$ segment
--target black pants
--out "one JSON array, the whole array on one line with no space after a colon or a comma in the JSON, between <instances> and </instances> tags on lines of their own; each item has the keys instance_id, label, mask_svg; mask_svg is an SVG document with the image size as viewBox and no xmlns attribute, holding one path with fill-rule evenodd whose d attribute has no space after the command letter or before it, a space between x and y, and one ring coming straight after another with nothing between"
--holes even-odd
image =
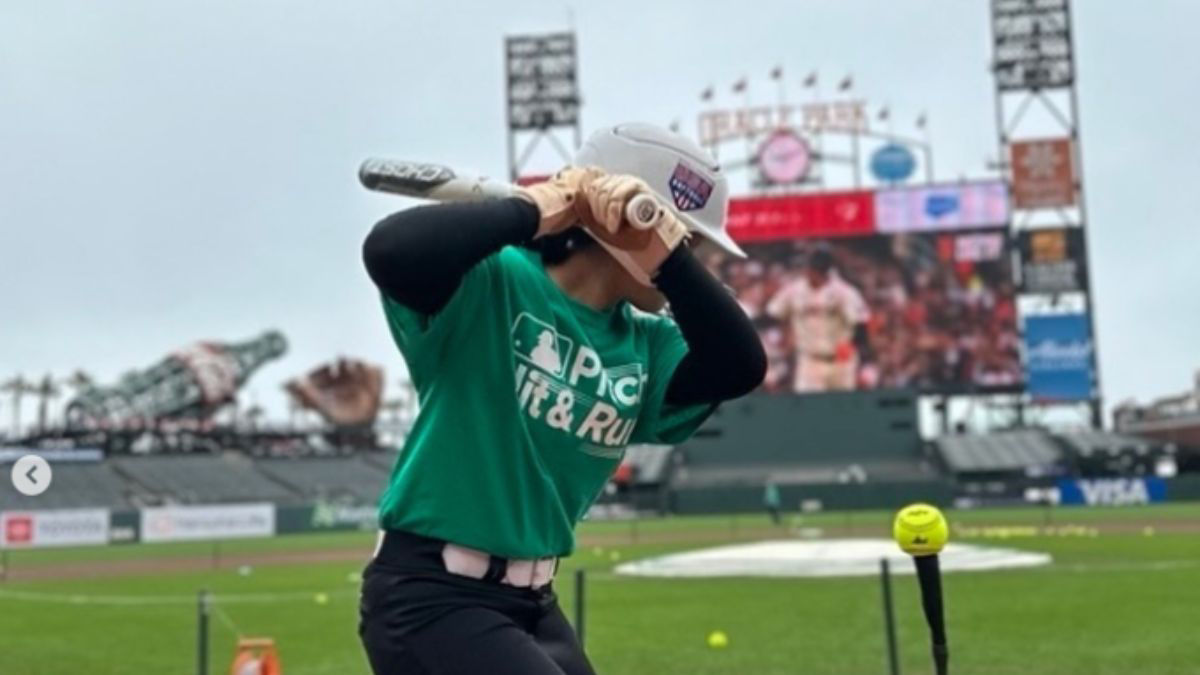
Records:
<instances>
[{"instance_id":1,"label":"black pants","mask_svg":"<svg viewBox=\"0 0 1200 675\"><path fill-rule=\"evenodd\" d=\"M442 542L405 533L389 532L378 556L364 569L359 632L375 675L595 675L551 588L537 590L516 588L489 581L477 580L445 572L441 559Z\"/></svg>"}]
</instances>

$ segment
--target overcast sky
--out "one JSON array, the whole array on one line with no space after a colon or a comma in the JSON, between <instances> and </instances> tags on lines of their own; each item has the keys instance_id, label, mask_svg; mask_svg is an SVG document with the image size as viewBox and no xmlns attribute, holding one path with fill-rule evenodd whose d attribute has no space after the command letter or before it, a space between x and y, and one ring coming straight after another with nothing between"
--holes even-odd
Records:
<instances>
[{"instance_id":1,"label":"overcast sky","mask_svg":"<svg viewBox=\"0 0 1200 675\"><path fill-rule=\"evenodd\" d=\"M403 372L358 259L360 241L372 223L403 202L362 191L355 178L356 165L368 154L428 159L504 175L503 35L563 29L569 17L566 3L505 2L79 1L40 0L0 4L0 378L86 369L105 382L197 339L240 340L277 327L291 340L288 356L260 372L248 386L260 403L282 412L280 381L341 353L386 365L393 381ZM667 2L576 3L585 128L635 119L663 124L679 118L691 134L702 88L714 83L720 103L735 104L728 85L750 74L752 97L775 100L766 72L781 63L795 99L804 74L817 68L827 90L846 73L854 73L856 96L890 105L898 132L927 110L941 179L983 175L996 147L986 0ZM1183 390L1200 364L1200 241L1196 218L1199 73L1192 58L1200 4L1186 0L1123 3L1077 0L1075 12L1084 158L1103 385L1109 402ZM0 424L8 425L8 400L0 401Z\"/></svg>"}]
</instances>

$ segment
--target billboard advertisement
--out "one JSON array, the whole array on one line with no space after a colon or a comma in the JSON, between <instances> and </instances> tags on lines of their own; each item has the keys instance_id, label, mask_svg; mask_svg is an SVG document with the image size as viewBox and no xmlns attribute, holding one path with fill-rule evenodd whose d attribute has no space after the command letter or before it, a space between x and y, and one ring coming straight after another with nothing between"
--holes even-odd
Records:
<instances>
[{"instance_id":1,"label":"billboard advertisement","mask_svg":"<svg viewBox=\"0 0 1200 675\"><path fill-rule=\"evenodd\" d=\"M1082 401L1092 398L1093 382L1093 346L1087 314L1068 314L1064 315L1032 316L1025 318L1025 348L1027 389L1035 401Z\"/></svg>"},{"instance_id":2,"label":"billboard advertisement","mask_svg":"<svg viewBox=\"0 0 1200 675\"><path fill-rule=\"evenodd\" d=\"M378 528L378 510L376 506L326 501L322 500L310 505L292 506L278 506L276 512L276 533L281 534L330 530L374 530Z\"/></svg>"},{"instance_id":3,"label":"billboard advertisement","mask_svg":"<svg viewBox=\"0 0 1200 675\"><path fill-rule=\"evenodd\" d=\"M875 225L873 193L869 191L826 192L813 195L792 195L779 197L739 198L730 200L727 225L731 236L739 242L767 241L788 238L857 236L872 233Z\"/></svg>"},{"instance_id":4,"label":"billboard advertisement","mask_svg":"<svg viewBox=\"0 0 1200 675\"><path fill-rule=\"evenodd\" d=\"M878 149L871 157L869 166L873 176L879 181L892 183L901 182L907 179L912 175L915 168L915 159L911 151L903 145L895 143L890 143Z\"/></svg>"},{"instance_id":5,"label":"billboard advertisement","mask_svg":"<svg viewBox=\"0 0 1200 675\"><path fill-rule=\"evenodd\" d=\"M794 234L766 238L755 236L738 240L750 256L743 261L712 252L704 261L729 286L758 329L770 362L764 389L769 392L792 393L881 389L903 389L943 392L1019 390L1023 380L1008 241L1005 230L991 229L962 232L903 232L850 237L796 239Z\"/></svg>"},{"instance_id":6,"label":"billboard advertisement","mask_svg":"<svg viewBox=\"0 0 1200 675\"><path fill-rule=\"evenodd\" d=\"M1060 504L1072 505L1105 506L1140 505L1165 501L1167 497L1167 484L1164 479L1156 477L1139 478L1061 479L1058 484Z\"/></svg>"},{"instance_id":7,"label":"billboard advertisement","mask_svg":"<svg viewBox=\"0 0 1200 675\"><path fill-rule=\"evenodd\" d=\"M874 213L878 231L886 233L963 229L1006 226L1010 215L1007 190L1001 181L934 186L912 187L881 190L874 194Z\"/></svg>"},{"instance_id":8,"label":"billboard advertisement","mask_svg":"<svg viewBox=\"0 0 1200 675\"><path fill-rule=\"evenodd\" d=\"M142 509L140 519L141 540L147 542L269 536L275 534L275 506L269 503L202 506L173 506Z\"/></svg>"},{"instance_id":9,"label":"billboard advertisement","mask_svg":"<svg viewBox=\"0 0 1200 675\"><path fill-rule=\"evenodd\" d=\"M1014 204L1019 209L1057 208L1075 205L1075 174L1071 141L1067 138L1058 138L1014 142L1010 145Z\"/></svg>"},{"instance_id":10,"label":"billboard advertisement","mask_svg":"<svg viewBox=\"0 0 1200 675\"><path fill-rule=\"evenodd\" d=\"M1086 259L1084 253L1084 236L1082 228L1052 228L1054 229L1027 230L1019 233L1017 243L1021 261L1020 284L1021 292L1050 294L1086 290L1088 286Z\"/></svg>"},{"instance_id":11,"label":"billboard advertisement","mask_svg":"<svg viewBox=\"0 0 1200 675\"><path fill-rule=\"evenodd\" d=\"M109 540L109 511L105 509L66 509L43 511L16 511L0 513L0 547L21 548L107 544Z\"/></svg>"}]
</instances>

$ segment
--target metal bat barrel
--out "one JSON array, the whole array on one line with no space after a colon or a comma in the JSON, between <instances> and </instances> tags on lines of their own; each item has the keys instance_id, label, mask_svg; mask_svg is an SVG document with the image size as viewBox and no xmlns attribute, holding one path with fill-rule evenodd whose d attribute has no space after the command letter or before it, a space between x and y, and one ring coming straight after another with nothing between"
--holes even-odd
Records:
<instances>
[{"instance_id":1,"label":"metal bat barrel","mask_svg":"<svg viewBox=\"0 0 1200 675\"><path fill-rule=\"evenodd\" d=\"M370 158L360 165L358 175L360 183L367 189L414 197L445 201L472 201L507 198L513 195L517 187L508 183L470 174L459 173L443 165L431 163ZM650 229L662 223L668 212L652 194L641 194L630 200L625 209L626 219L636 229Z\"/></svg>"},{"instance_id":2,"label":"metal bat barrel","mask_svg":"<svg viewBox=\"0 0 1200 675\"><path fill-rule=\"evenodd\" d=\"M475 201L504 198L512 195L515 188L508 183L473 174L457 172L446 166L432 163L369 158L363 162L358 172L360 183L367 189L414 197L445 201Z\"/></svg>"}]
</instances>

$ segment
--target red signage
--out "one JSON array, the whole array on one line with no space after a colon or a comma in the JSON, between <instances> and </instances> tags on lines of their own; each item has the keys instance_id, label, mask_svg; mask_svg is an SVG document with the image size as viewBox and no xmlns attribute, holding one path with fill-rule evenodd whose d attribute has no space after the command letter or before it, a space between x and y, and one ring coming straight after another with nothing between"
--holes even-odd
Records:
<instances>
[{"instance_id":1,"label":"red signage","mask_svg":"<svg viewBox=\"0 0 1200 675\"><path fill-rule=\"evenodd\" d=\"M860 236L873 233L875 228L873 192L868 191L731 199L729 204L728 231L737 242L748 242L798 238Z\"/></svg>"},{"instance_id":2,"label":"red signage","mask_svg":"<svg viewBox=\"0 0 1200 675\"><path fill-rule=\"evenodd\" d=\"M1016 207L1022 209L1054 208L1074 205L1075 201L1075 175L1071 139L1061 138L1015 142L1011 143L1011 159L1013 182L1013 200Z\"/></svg>"},{"instance_id":3,"label":"red signage","mask_svg":"<svg viewBox=\"0 0 1200 675\"><path fill-rule=\"evenodd\" d=\"M6 520L4 524L4 541L9 545L27 545L32 543L33 537L33 520L32 516L24 515L11 515Z\"/></svg>"}]
</instances>

